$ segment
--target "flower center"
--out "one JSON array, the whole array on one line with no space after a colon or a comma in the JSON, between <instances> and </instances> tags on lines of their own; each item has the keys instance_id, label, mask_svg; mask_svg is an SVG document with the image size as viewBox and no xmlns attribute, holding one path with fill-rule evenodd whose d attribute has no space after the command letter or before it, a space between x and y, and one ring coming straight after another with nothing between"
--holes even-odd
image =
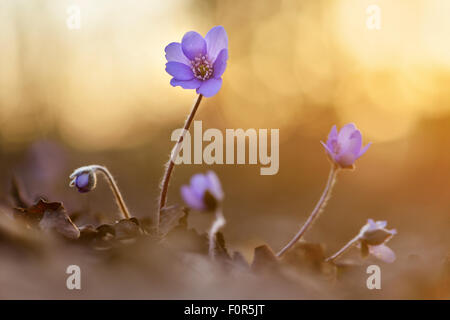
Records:
<instances>
[{"instance_id":1,"label":"flower center","mask_svg":"<svg viewBox=\"0 0 450 320\"><path fill-rule=\"evenodd\" d=\"M212 76L213 72L213 68L212 64L204 54L203 56L199 56L195 58L195 59L191 61L192 70L196 78L202 80L206 80L210 78Z\"/></svg>"}]
</instances>

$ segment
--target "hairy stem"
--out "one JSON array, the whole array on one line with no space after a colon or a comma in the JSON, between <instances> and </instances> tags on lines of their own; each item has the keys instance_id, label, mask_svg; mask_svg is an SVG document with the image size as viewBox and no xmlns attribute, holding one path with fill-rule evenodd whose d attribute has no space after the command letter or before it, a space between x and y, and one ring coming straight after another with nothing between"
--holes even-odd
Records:
<instances>
[{"instance_id":1,"label":"hairy stem","mask_svg":"<svg viewBox=\"0 0 450 320\"><path fill-rule=\"evenodd\" d=\"M117 203L125 219L129 219L132 217L131 216L127 207L125 203L122 195L112 175L106 167L98 165L92 165L91 168L97 171L99 171L103 173L105 177L106 177L111 189L112 190Z\"/></svg>"},{"instance_id":2,"label":"hairy stem","mask_svg":"<svg viewBox=\"0 0 450 320\"><path fill-rule=\"evenodd\" d=\"M295 236L291 240L286 246L277 253L277 257L280 257L298 241L299 241L304 234L318 216L325 206L330 195L333 187L335 183L338 171L338 167L334 164L332 164L328 178L326 186L317 204L305 223Z\"/></svg>"},{"instance_id":3,"label":"hairy stem","mask_svg":"<svg viewBox=\"0 0 450 320\"><path fill-rule=\"evenodd\" d=\"M331 262L338 258L340 256L345 252L351 247L359 241L359 235L357 236L351 240L339 250L334 254L326 259L325 261L327 262Z\"/></svg>"},{"instance_id":4,"label":"hairy stem","mask_svg":"<svg viewBox=\"0 0 450 320\"><path fill-rule=\"evenodd\" d=\"M185 122L184 129L180 135L177 142L172 151L171 156L168 162L167 162L165 171L161 185L161 190L159 204L159 209L157 212L156 222L156 226L159 230L159 224L161 211L164 207L166 203L167 198L167 194L170 178L174 168L175 164L174 160L177 155L183 141L185 135L187 131L188 131L193 120L196 112L199 106L203 96L199 94L195 101L191 111Z\"/></svg>"},{"instance_id":5,"label":"hairy stem","mask_svg":"<svg viewBox=\"0 0 450 320\"><path fill-rule=\"evenodd\" d=\"M211 259L215 259L215 253L216 235L219 230L225 225L226 221L222 213L222 212L221 208L218 208L215 213L216 217L212 225L208 234L209 236L209 255Z\"/></svg>"}]
</instances>

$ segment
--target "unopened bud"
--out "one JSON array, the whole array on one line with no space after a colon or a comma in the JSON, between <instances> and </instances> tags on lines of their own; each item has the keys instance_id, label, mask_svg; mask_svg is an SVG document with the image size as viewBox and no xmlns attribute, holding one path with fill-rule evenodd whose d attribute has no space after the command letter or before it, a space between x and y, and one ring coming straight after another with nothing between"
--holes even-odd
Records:
<instances>
[{"instance_id":1,"label":"unopened bud","mask_svg":"<svg viewBox=\"0 0 450 320\"><path fill-rule=\"evenodd\" d=\"M74 171L70 176L71 181L70 184L71 187L76 187L80 193L85 193L95 189L97 180L96 174L94 168L89 166L85 166L87 167L82 167Z\"/></svg>"}]
</instances>

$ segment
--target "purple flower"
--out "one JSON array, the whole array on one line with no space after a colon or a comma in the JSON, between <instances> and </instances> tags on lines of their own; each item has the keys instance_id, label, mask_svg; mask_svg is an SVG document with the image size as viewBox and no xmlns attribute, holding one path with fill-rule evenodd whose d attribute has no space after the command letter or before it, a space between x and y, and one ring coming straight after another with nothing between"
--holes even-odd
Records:
<instances>
[{"instance_id":1,"label":"purple flower","mask_svg":"<svg viewBox=\"0 0 450 320\"><path fill-rule=\"evenodd\" d=\"M190 181L190 185L185 185L181 187L181 194L183 199L188 206L194 209L204 211L214 211L218 207L219 203L223 200L224 196L219 179L214 172L210 171L205 174L197 174L192 177Z\"/></svg>"},{"instance_id":2,"label":"purple flower","mask_svg":"<svg viewBox=\"0 0 450 320\"><path fill-rule=\"evenodd\" d=\"M360 132L352 122L342 127L338 133L337 129L335 124L328 135L328 139L326 144L321 141L332 161L342 168L352 168L355 161L365 153L371 144L371 143L368 144L362 149L362 136Z\"/></svg>"},{"instance_id":3,"label":"purple flower","mask_svg":"<svg viewBox=\"0 0 450 320\"><path fill-rule=\"evenodd\" d=\"M364 256L369 254L385 262L390 263L394 262L396 258L394 251L385 245L397 232L395 228L390 230L386 229L387 221L375 221L371 219L368 219L368 223L362 227L359 234L359 238L361 251Z\"/></svg>"},{"instance_id":4,"label":"purple flower","mask_svg":"<svg viewBox=\"0 0 450 320\"><path fill-rule=\"evenodd\" d=\"M186 33L183 37L181 43L173 42L166 46L165 50L167 62L165 71L173 77L169 83L173 86L180 86L185 89L196 89L197 93L207 97L212 97L218 92L222 84L222 75L226 68L228 56L228 38L225 29L221 26L216 26L211 29L204 38L199 33L192 31Z\"/></svg>"}]
</instances>

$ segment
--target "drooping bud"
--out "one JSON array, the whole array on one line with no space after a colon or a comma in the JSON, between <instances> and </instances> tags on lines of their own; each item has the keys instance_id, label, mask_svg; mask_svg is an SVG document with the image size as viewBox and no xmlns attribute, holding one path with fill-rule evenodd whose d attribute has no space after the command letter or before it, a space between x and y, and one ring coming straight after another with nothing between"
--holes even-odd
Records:
<instances>
[{"instance_id":1,"label":"drooping bud","mask_svg":"<svg viewBox=\"0 0 450 320\"><path fill-rule=\"evenodd\" d=\"M97 181L96 173L93 167L89 166L86 166L76 169L70 176L71 181L70 184L71 187L76 187L80 193L85 193L95 189Z\"/></svg>"},{"instance_id":2,"label":"drooping bud","mask_svg":"<svg viewBox=\"0 0 450 320\"><path fill-rule=\"evenodd\" d=\"M71 181L69 185L77 188L79 192L84 193L88 192L95 189L97 181L97 177L96 173L99 172L105 176L113 193L117 203L125 219L130 219L131 216L120 191L112 175L109 171L105 166L98 165L90 165L81 167L75 170L70 176Z\"/></svg>"},{"instance_id":3,"label":"drooping bud","mask_svg":"<svg viewBox=\"0 0 450 320\"><path fill-rule=\"evenodd\" d=\"M376 246L374 245L380 245L386 242L386 240L396 234L396 230L394 229L389 230L385 228L387 224L386 221L379 221L375 222L373 219L369 219L367 224L362 227L360 231L360 235L359 237L361 241L363 241L368 245Z\"/></svg>"},{"instance_id":4,"label":"drooping bud","mask_svg":"<svg viewBox=\"0 0 450 320\"><path fill-rule=\"evenodd\" d=\"M359 241L359 246L361 250L361 255L364 257L371 255L385 262L390 263L394 262L396 258L394 251L385 245L397 232L395 228L390 230L386 229L387 221L375 221L371 219L368 219L368 223L362 227L359 234L357 238Z\"/></svg>"}]
</instances>

